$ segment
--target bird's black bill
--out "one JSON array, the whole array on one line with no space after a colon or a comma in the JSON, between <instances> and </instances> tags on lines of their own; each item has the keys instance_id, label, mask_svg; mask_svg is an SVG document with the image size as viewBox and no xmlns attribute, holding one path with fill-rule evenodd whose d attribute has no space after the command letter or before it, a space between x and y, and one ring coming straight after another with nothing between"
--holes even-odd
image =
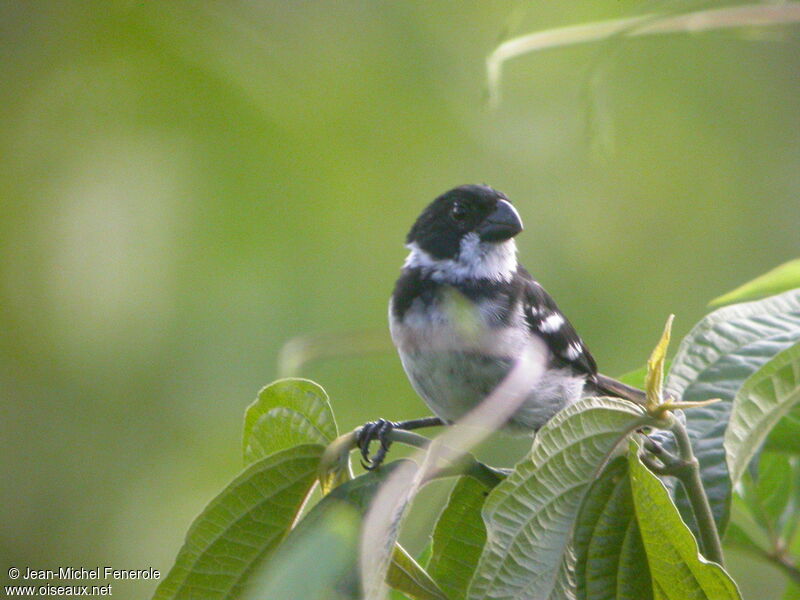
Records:
<instances>
[{"instance_id":1,"label":"bird's black bill","mask_svg":"<svg viewBox=\"0 0 800 600\"><path fill-rule=\"evenodd\" d=\"M504 200L498 200L495 210L484 219L477 229L477 232L480 237L481 241L490 242L498 242L505 241L512 238L518 234L523 230L523 226L520 216L514 207L508 202Z\"/></svg>"}]
</instances>

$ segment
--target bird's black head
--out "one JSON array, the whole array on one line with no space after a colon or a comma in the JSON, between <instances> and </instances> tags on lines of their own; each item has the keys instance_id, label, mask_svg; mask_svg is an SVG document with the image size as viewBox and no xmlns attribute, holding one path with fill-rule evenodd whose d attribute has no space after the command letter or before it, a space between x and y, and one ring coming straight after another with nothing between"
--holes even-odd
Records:
<instances>
[{"instance_id":1,"label":"bird's black head","mask_svg":"<svg viewBox=\"0 0 800 600\"><path fill-rule=\"evenodd\" d=\"M485 185L464 185L449 190L434 200L420 215L408 234L406 243L415 245L435 259L457 259L462 249L462 242L470 233L473 240L481 244L496 244L509 240L522 231L523 227L520 216L504 194Z\"/></svg>"}]
</instances>

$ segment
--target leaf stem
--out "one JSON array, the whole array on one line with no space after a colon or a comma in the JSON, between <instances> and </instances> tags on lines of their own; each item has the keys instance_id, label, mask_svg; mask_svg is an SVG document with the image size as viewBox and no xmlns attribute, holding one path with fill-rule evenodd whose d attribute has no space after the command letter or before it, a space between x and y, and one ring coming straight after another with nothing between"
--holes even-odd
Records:
<instances>
[{"instance_id":1,"label":"leaf stem","mask_svg":"<svg viewBox=\"0 0 800 600\"><path fill-rule=\"evenodd\" d=\"M690 439L686 429L680 420L674 418L670 428L676 440L681 462L672 469L674 475L682 484L686 492L698 526L702 546L707 558L723 566L723 554L720 538L700 475L699 464L693 452Z\"/></svg>"}]
</instances>

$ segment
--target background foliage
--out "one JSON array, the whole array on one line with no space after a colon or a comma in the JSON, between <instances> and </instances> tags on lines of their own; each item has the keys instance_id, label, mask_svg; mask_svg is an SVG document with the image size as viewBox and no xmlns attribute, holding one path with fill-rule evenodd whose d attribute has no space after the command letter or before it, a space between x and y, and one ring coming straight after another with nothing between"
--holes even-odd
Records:
<instances>
[{"instance_id":1,"label":"background foliage","mask_svg":"<svg viewBox=\"0 0 800 600\"><path fill-rule=\"evenodd\" d=\"M503 104L493 113L485 106L484 57L504 35L632 14L643 6L636 1L517 4L498 2L193 3L81 2L0 2L0 326L1 441L0 558L17 565L83 564L169 569L190 520L240 467L241 412L262 385L275 378L279 348L292 335L385 327L385 303L403 256L402 237L422 205L452 184L483 180L509 193L528 227L520 242L522 259L565 309L607 372L618 373L637 366L652 346L653 325L674 311L677 338L704 314L706 301L797 255L800 145L800 44L797 29L741 30L690 36L667 36L561 49L514 61L504 71ZM333 398L341 431L376 417L408 418L425 413L392 353L311 364L302 374L321 382ZM783 584L772 572L729 551L728 562L745 595L778 593ZM525 445L486 449L495 463L511 464ZM150 591L138 582L117 590L140 598ZM597 152L598 129L611 152ZM411 516L408 546L418 548Z\"/></svg>"}]
</instances>

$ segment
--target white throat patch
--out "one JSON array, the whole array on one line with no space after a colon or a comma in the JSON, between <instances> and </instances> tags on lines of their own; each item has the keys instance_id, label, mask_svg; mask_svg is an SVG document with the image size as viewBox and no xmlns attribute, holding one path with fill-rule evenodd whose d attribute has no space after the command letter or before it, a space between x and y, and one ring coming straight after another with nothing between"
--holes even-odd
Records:
<instances>
[{"instance_id":1,"label":"white throat patch","mask_svg":"<svg viewBox=\"0 0 800 600\"><path fill-rule=\"evenodd\" d=\"M427 272L434 281L455 283L472 279L487 279L495 281L510 281L517 269L516 246L513 239L501 243L481 242L477 233L467 233L461 240L458 259L436 259L422 249L414 242L407 245L410 251L403 266L407 268L420 268Z\"/></svg>"}]
</instances>

